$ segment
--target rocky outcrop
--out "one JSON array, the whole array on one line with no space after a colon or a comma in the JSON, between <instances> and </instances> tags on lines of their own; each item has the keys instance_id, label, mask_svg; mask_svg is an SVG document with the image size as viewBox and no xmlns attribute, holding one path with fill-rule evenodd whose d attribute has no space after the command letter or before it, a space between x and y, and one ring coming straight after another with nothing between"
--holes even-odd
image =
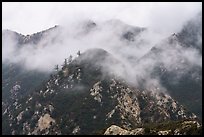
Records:
<instances>
[{"instance_id":1,"label":"rocky outcrop","mask_svg":"<svg viewBox=\"0 0 204 137\"><path fill-rule=\"evenodd\" d=\"M104 134L105 135L140 135L144 134L144 128L137 128L133 130L129 131L121 128L115 125L113 125L107 129Z\"/></svg>"},{"instance_id":2,"label":"rocky outcrop","mask_svg":"<svg viewBox=\"0 0 204 137\"><path fill-rule=\"evenodd\" d=\"M200 124L197 122L193 120L185 120L183 121L178 121L173 123L163 124L159 124L150 128L151 127L146 126L138 128L131 130L124 129L118 126L114 125L111 125L109 128L108 127L104 133L104 135L181 135L194 134L198 133L196 134L202 133L202 129ZM170 125L172 126L169 126Z\"/></svg>"},{"instance_id":3,"label":"rocky outcrop","mask_svg":"<svg viewBox=\"0 0 204 137\"><path fill-rule=\"evenodd\" d=\"M55 120L52 118L51 118L49 114L45 114L42 118L42 115L38 121L38 126L40 131L41 131L50 127L51 124L55 123Z\"/></svg>"}]
</instances>

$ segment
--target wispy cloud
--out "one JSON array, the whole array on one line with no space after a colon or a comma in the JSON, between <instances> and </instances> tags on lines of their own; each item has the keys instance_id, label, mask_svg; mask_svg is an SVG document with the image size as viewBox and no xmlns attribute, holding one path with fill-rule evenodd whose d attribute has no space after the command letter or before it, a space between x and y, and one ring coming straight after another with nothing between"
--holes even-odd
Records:
<instances>
[{"instance_id":1,"label":"wispy cloud","mask_svg":"<svg viewBox=\"0 0 204 137\"><path fill-rule=\"evenodd\" d=\"M155 66L161 63L171 72L180 68L186 70L192 66L195 65L202 67L202 57L196 50L183 48L178 43L174 43L173 46L166 40L172 33L180 31L186 21L190 19L198 13L201 9L201 3L160 3L156 4L150 3L83 3L41 3L43 4L35 3L3 3L3 28L7 27L18 31L25 34L35 32L56 24L61 24L60 27L47 35L36 45L32 44L23 45L23 47L19 49L15 46L17 40L12 36L3 37L3 63L8 62L16 63L23 62L26 69L32 70L34 69L45 72L50 72L54 67L54 65L63 63L64 58L68 58L71 53L75 57L78 50L84 53L87 49L94 48L101 48L108 51L110 53L118 60L122 62L122 64L111 64L109 60L104 65L107 70L120 76L132 84L137 85L139 80L144 79L147 81L146 85L159 85L158 79L150 77ZM147 27L147 29L135 36L135 41L132 42L122 39L123 34L129 31L131 26L127 25L128 24L145 27ZM156 57L151 56L138 62L137 60L139 59L149 52L155 45L159 46L164 51ZM92 20L96 22L96 27L94 27L89 31L86 30L86 22ZM186 67L182 60L188 61L188 66ZM114 19L119 19L125 22L124 23Z\"/></svg>"},{"instance_id":2,"label":"wispy cloud","mask_svg":"<svg viewBox=\"0 0 204 137\"><path fill-rule=\"evenodd\" d=\"M15 2L11 3L3 2L2 7L2 25L3 29L11 29L24 34L31 34L38 31L48 28L57 24L66 25L66 23L73 22L83 19L87 18L99 21L103 21L111 19L119 19L131 25L140 26L151 28L155 31L161 32L173 32L178 30L184 22L193 16L202 9L202 3L196 2L195 3L191 2L181 3L177 2L173 3L174 2L168 3L169 2L152 3L134 2L130 3L118 2L112 2L108 3L104 2L87 2L89 3L78 2L58 3L52 2L48 3L44 2L36 3L38 2Z\"/></svg>"}]
</instances>

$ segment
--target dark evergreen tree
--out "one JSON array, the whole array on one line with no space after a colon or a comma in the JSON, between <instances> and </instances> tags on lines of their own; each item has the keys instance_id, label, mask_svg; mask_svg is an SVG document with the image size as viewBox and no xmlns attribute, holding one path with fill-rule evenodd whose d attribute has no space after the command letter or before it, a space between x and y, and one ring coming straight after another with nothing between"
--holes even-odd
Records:
<instances>
[{"instance_id":1,"label":"dark evergreen tree","mask_svg":"<svg viewBox=\"0 0 204 137\"><path fill-rule=\"evenodd\" d=\"M72 55L70 55L68 59L68 62L71 63L72 61Z\"/></svg>"},{"instance_id":2,"label":"dark evergreen tree","mask_svg":"<svg viewBox=\"0 0 204 137\"><path fill-rule=\"evenodd\" d=\"M65 58L64 63L64 64L60 66L62 66L62 70L68 66L67 58L66 60Z\"/></svg>"},{"instance_id":3,"label":"dark evergreen tree","mask_svg":"<svg viewBox=\"0 0 204 137\"><path fill-rule=\"evenodd\" d=\"M80 50L77 52L78 57L79 56L81 55Z\"/></svg>"},{"instance_id":4,"label":"dark evergreen tree","mask_svg":"<svg viewBox=\"0 0 204 137\"><path fill-rule=\"evenodd\" d=\"M67 59L65 59L64 64L65 68L68 64L67 61Z\"/></svg>"}]
</instances>

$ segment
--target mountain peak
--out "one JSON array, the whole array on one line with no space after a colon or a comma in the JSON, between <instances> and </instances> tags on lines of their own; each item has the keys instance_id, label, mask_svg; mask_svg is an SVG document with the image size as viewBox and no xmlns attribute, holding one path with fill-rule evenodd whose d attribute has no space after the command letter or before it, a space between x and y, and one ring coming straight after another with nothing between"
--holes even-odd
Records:
<instances>
[{"instance_id":1,"label":"mountain peak","mask_svg":"<svg viewBox=\"0 0 204 137\"><path fill-rule=\"evenodd\" d=\"M55 26L39 32L31 34L32 35L24 35L11 30L3 30L2 33L3 37L5 37L5 38L10 36L14 36L14 37L17 41L18 45L31 44L37 44L41 41L40 40L44 38L44 36L49 35L51 33L60 29L60 26L56 25Z\"/></svg>"}]
</instances>

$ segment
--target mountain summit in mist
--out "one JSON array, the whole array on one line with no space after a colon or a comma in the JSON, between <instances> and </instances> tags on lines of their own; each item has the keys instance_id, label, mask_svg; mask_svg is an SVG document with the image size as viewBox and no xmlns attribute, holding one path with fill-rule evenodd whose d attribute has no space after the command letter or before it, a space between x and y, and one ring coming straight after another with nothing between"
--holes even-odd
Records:
<instances>
[{"instance_id":1,"label":"mountain summit in mist","mask_svg":"<svg viewBox=\"0 0 204 137\"><path fill-rule=\"evenodd\" d=\"M3 134L11 134L44 135L48 134L55 135L87 134L124 135L169 135L202 134L202 70L202 56L201 52L202 46L202 41L200 36L201 20L191 19L183 28L180 32L176 32L165 38L157 38L148 28L136 27L126 24L117 19L99 23L90 20L69 26L56 26L47 30L30 35L25 36L9 30L2 31L3 44L2 81L2 130Z\"/></svg>"}]
</instances>

